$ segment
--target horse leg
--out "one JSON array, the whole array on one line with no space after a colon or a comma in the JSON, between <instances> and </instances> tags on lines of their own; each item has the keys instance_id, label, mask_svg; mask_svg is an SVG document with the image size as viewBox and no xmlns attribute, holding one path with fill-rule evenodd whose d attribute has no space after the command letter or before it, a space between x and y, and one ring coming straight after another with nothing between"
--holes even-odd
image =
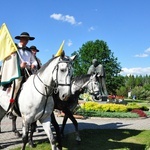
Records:
<instances>
[{"instance_id":1,"label":"horse leg","mask_svg":"<svg viewBox=\"0 0 150 150\"><path fill-rule=\"evenodd\" d=\"M60 149L58 150L62 150L62 145L61 138L60 129L55 117L53 112L52 111L51 118L51 122L55 129L56 133L56 138L58 143L57 147Z\"/></svg>"},{"instance_id":2,"label":"horse leg","mask_svg":"<svg viewBox=\"0 0 150 150\"><path fill-rule=\"evenodd\" d=\"M50 118L46 118L43 120L39 119L41 120L39 120L43 127L45 131L45 132L47 135L51 145L51 149L53 150L57 150L56 144L53 134L51 127L51 125Z\"/></svg>"},{"instance_id":3,"label":"horse leg","mask_svg":"<svg viewBox=\"0 0 150 150\"><path fill-rule=\"evenodd\" d=\"M64 137L64 130L66 123L68 119L68 116L67 116L65 111L64 110L65 115L63 119L61 130L60 132L62 137Z\"/></svg>"},{"instance_id":4,"label":"horse leg","mask_svg":"<svg viewBox=\"0 0 150 150\"><path fill-rule=\"evenodd\" d=\"M16 125L16 121L17 117L13 115L12 118L12 131L14 132L15 136L19 137L17 138L21 137L21 135L19 131L17 130Z\"/></svg>"},{"instance_id":5,"label":"horse leg","mask_svg":"<svg viewBox=\"0 0 150 150\"><path fill-rule=\"evenodd\" d=\"M22 132L23 132L22 139L23 144L21 150L25 150L26 145L28 142L28 138L29 128L29 124L25 123L23 123Z\"/></svg>"},{"instance_id":6,"label":"horse leg","mask_svg":"<svg viewBox=\"0 0 150 150\"><path fill-rule=\"evenodd\" d=\"M80 142L81 140L79 133L78 127L78 123L74 117L72 113L69 109L66 109L65 113L65 117L66 115L73 123L75 128L76 134L76 141Z\"/></svg>"},{"instance_id":7,"label":"horse leg","mask_svg":"<svg viewBox=\"0 0 150 150\"><path fill-rule=\"evenodd\" d=\"M36 122L37 121L33 122L30 126L30 133L29 140L29 144L32 148L36 147L36 145L33 141L33 134L36 130L36 125L37 127Z\"/></svg>"}]
</instances>

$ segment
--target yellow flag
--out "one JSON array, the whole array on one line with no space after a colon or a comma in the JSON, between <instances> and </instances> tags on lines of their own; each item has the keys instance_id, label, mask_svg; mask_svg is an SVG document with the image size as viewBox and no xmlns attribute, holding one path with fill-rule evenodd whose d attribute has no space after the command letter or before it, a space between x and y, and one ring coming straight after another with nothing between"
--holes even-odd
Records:
<instances>
[{"instance_id":1,"label":"yellow flag","mask_svg":"<svg viewBox=\"0 0 150 150\"><path fill-rule=\"evenodd\" d=\"M7 57L12 53L18 50L17 49L17 48L14 42L13 41L12 37L11 36L5 23L3 23L0 30L0 60L3 60Z\"/></svg>"},{"instance_id":2,"label":"yellow flag","mask_svg":"<svg viewBox=\"0 0 150 150\"><path fill-rule=\"evenodd\" d=\"M63 41L60 47L55 56L60 56L61 55L63 51L64 41Z\"/></svg>"}]
</instances>

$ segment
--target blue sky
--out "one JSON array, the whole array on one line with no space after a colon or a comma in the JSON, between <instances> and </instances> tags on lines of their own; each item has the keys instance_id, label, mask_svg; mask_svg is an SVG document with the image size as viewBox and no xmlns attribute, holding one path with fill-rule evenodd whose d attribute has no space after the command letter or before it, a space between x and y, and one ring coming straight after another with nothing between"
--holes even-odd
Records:
<instances>
[{"instance_id":1,"label":"blue sky","mask_svg":"<svg viewBox=\"0 0 150 150\"><path fill-rule=\"evenodd\" d=\"M114 56L118 58L118 62L120 62L123 70L122 75L130 74L137 75L143 75L147 74L150 75L150 5L150 0L91 0L87 1L83 0L43 0L45 1L29 0L23 1L19 0L9 1L11 0L1 1L0 18L0 26L5 22L7 26L16 44L18 41L14 39L15 36L25 31L29 33L30 35L35 37L35 40L28 43L28 46L36 45L39 50L38 56L41 60L43 64L49 60L58 50L63 40L65 40L64 48L66 55L70 55L75 51L79 50L82 46L82 45L89 41L94 41L98 39L106 42L109 48L114 54Z\"/></svg>"}]
</instances>

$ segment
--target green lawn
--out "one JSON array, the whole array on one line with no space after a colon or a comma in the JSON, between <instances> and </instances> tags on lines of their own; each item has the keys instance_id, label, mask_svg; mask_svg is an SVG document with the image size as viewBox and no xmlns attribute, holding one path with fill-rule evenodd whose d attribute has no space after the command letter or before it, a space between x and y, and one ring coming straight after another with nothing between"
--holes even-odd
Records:
<instances>
[{"instance_id":1,"label":"green lawn","mask_svg":"<svg viewBox=\"0 0 150 150\"><path fill-rule=\"evenodd\" d=\"M80 134L82 139L81 143L77 143L75 140L75 135L74 133L66 135L63 139L63 150L148 150L150 147L150 130L141 131L137 130L116 129L101 129L95 130L91 129L89 130L84 130L80 131ZM37 143L37 147L33 149L28 147L26 150L48 150L50 146L49 145L48 141L38 141ZM16 149L13 150L20 150L20 148Z\"/></svg>"}]
</instances>

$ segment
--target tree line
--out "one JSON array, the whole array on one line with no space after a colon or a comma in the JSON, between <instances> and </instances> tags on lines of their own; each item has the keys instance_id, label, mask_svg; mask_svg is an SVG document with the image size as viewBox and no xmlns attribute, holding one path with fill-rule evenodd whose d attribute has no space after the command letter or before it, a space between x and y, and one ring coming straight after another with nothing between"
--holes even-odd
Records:
<instances>
[{"instance_id":1,"label":"tree line","mask_svg":"<svg viewBox=\"0 0 150 150\"><path fill-rule=\"evenodd\" d=\"M118 95L122 95L126 97L133 98L134 96L138 99L149 100L150 98L150 77L149 75L141 76L143 75L137 76L129 75L131 76L127 76L123 77L123 85L119 88L116 90L116 94ZM131 92L131 94L129 97L128 93Z\"/></svg>"}]
</instances>

